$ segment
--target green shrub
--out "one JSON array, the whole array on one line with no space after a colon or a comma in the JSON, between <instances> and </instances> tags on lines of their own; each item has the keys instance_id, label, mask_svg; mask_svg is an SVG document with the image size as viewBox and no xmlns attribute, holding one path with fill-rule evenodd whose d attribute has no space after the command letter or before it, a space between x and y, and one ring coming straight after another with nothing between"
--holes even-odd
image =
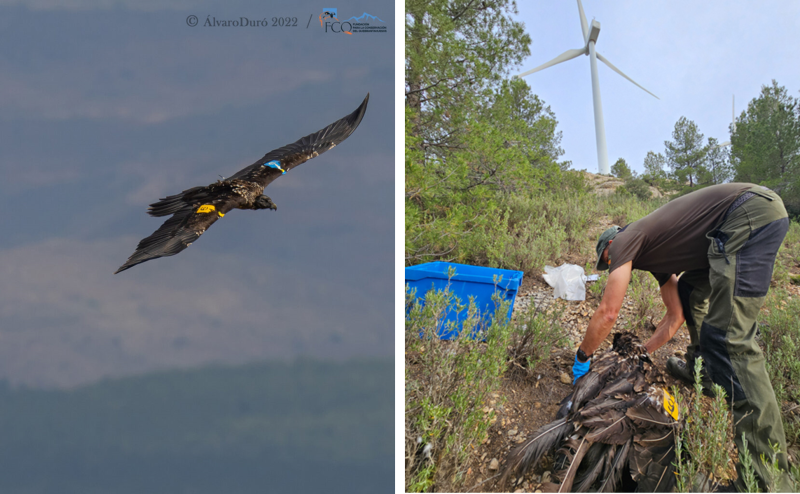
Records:
<instances>
[{"instance_id":1,"label":"green shrub","mask_svg":"<svg viewBox=\"0 0 800 494\"><path fill-rule=\"evenodd\" d=\"M496 312L487 327L479 328L479 316L472 301L468 303L468 315L459 336L449 341L441 341L438 336L442 330L454 329L445 325L444 320L450 311L459 311L466 305L451 292L448 287L443 290L432 290L427 293L423 304L416 302L416 293L406 291L406 411L405 415L406 491L453 490L463 482L466 464L471 452L486 439L492 414L486 415L483 411L487 396L499 388L502 374L507 367L506 353L510 337L508 318L509 303L496 301ZM485 342L468 337L474 330L482 330Z\"/></svg>"},{"instance_id":2,"label":"green shrub","mask_svg":"<svg viewBox=\"0 0 800 494\"><path fill-rule=\"evenodd\" d=\"M618 187L615 192L616 195L629 196L633 196L642 201L646 201L652 198L652 192L650 191L649 184L643 178L628 177L625 181L624 185Z\"/></svg>"},{"instance_id":3,"label":"green shrub","mask_svg":"<svg viewBox=\"0 0 800 494\"><path fill-rule=\"evenodd\" d=\"M754 465L753 460L748 449L748 443L743 432L742 436L743 450L739 452L739 458L741 465L742 482L745 488L745 492L750 493L755 493L759 492L757 478Z\"/></svg>"},{"instance_id":4,"label":"green shrub","mask_svg":"<svg viewBox=\"0 0 800 494\"><path fill-rule=\"evenodd\" d=\"M626 326L628 330L636 333L645 338L650 336L642 334L640 330L655 319L655 324L660 320L664 311L664 307L661 301L658 283L650 273L645 271L633 270L631 277L631 282L628 289L627 298L633 304L632 317L626 321Z\"/></svg>"},{"instance_id":5,"label":"green shrub","mask_svg":"<svg viewBox=\"0 0 800 494\"><path fill-rule=\"evenodd\" d=\"M638 198L643 201L648 200L652 197L652 192L650 191L649 184L644 180L640 178L633 178L626 181L625 188L632 194Z\"/></svg>"},{"instance_id":6,"label":"green shrub","mask_svg":"<svg viewBox=\"0 0 800 494\"><path fill-rule=\"evenodd\" d=\"M559 322L564 310L556 310L549 306L540 305L539 307L529 306L528 311L517 316L515 321L512 325L512 342L508 353L509 357L509 368L511 375L533 380L537 366L550 357L552 349L562 346L566 343L566 333Z\"/></svg>"},{"instance_id":7,"label":"green shrub","mask_svg":"<svg viewBox=\"0 0 800 494\"><path fill-rule=\"evenodd\" d=\"M714 384L715 397L711 402L708 410L704 410L701 379L702 358L698 357L695 361L694 376L695 374L694 394L689 397L687 404L677 388L673 387L673 395L678 403L680 413L685 419L681 430L676 436L676 471L678 492L714 492L725 475L726 470L730 470L730 459L727 453L734 447L728 433L732 427L724 390L721 386Z\"/></svg>"},{"instance_id":8,"label":"green shrub","mask_svg":"<svg viewBox=\"0 0 800 494\"><path fill-rule=\"evenodd\" d=\"M791 297L788 292L779 288L771 290L767 297L759 328L761 333L760 342L763 347L766 360L766 368L773 386L778 404L783 408L784 403L800 403L800 358L800 321L797 317L800 312L800 300L796 297ZM788 444L800 442L800 418L794 413L783 414L784 427Z\"/></svg>"},{"instance_id":9,"label":"green shrub","mask_svg":"<svg viewBox=\"0 0 800 494\"><path fill-rule=\"evenodd\" d=\"M522 270L526 272L541 272L546 264L550 264L568 253L586 253L587 230L596 223L598 216L596 195L580 191L563 191L524 196L522 195L510 196L504 199L502 206L507 212L507 231L502 240L495 238L488 256L491 265L503 268Z\"/></svg>"},{"instance_id":10,"label":"green shrub","mask_svg":"<svg viewBox=\"0 0 800 494\"><path fill-rule=\"evenodd\" d=\"M612 219L612 223L620 226L624 226L645 216L668 202L667 198L656 198L644 201L630 194L611 194L601 199L599 206L599 211L602 211Z\"/></svg>"},{"instance_id":11,"label":"green shrub","mask_svg":"<svg viewBox=\"0 0 800 494\"><path fill-rule=\"evenodd\" d=\"M406 490L410 492L453 490L461 486L470 455L487 437L487 431L494 418L494 411L485 412L488 396L498 390L504 373L509 368L516 369L524 376L529 376L539 363L549 358L551 349L563 344L566 337L559 323L561 312L532 309L508 323L509 303L495 298L496 311L486 327L479 328L480 318L471 300L468 305L468 314L459 336L449 341L441 341L437 335L453 329L452 324L443 322L451 311L461 311L466 305L449 290L449 286L443 290L432 290L427 293L423 304L418 303L415 292L406 291L406 411L405 416ZM467 337L475 330L484 330L485 342Z\"/></svg>"}]
</instances>

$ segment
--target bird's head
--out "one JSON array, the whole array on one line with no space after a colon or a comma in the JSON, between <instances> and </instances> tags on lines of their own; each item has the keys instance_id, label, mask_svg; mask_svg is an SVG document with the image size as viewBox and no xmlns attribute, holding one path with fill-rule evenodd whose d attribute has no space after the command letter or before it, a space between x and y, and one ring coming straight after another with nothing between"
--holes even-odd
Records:
<instances>
[{"instance_id":1,"label":"bird's head","mask_svg":"<svg viewBox=\"0 0 800 494\"><path fill-rule=\"evenodd\" d=\"M277 210L276 204L268 196L262 195L256 199L256 205L257 209L268 209Z\"/></svg>"}]
</instances>

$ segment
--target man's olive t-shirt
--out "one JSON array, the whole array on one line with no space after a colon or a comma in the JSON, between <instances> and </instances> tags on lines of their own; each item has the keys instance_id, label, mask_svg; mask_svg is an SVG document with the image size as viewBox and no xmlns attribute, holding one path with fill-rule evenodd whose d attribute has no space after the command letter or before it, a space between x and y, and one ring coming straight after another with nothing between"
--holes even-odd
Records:
<instances>
[{"instance_id":1,"label":"man's olive t-shirt","mask_svg":"<svg viewBox=\"0 0 800 494\"><path fill-rule=\"evenodd\" d=\"M674 274L692 270L708 268L709 264L707 255L710 242L706 234L718 226L727 210L738 196L755 185L747 183L731 183L707 187L678 198L670 202L643 218L630 224L614 238L609 248L610 271L633 260L632 268L651 272L662 286Z\"/></svg>"}]
</instances>

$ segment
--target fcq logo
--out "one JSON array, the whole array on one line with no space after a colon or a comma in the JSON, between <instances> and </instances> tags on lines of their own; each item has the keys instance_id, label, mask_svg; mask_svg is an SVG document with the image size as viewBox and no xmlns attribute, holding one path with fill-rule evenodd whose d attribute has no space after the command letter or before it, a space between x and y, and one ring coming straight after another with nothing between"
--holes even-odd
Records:
<instances>
[{"instance_id":1,"label":"fcq logo","mask_svg":"<svg viewBox=\"0 0 800 494\"><path fill-rule=\"evenodd\" d=\"M352 34L352 25L348 22L340 22L337 16L337 8L324 8L322 13L319 16L320 24L325 30L325 32L331 31L337 33L343 32L350 35Z\"/></svg>"}]
</instances>

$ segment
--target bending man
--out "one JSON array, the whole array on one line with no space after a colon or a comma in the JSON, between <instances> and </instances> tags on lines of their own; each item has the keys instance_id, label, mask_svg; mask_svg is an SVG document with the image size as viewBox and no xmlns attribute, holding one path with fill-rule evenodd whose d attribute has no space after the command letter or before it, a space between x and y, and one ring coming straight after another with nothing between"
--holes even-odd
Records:
<instances>
[{"instance_id":1,"label":"bending man","mask_svg":"<svg viewBox=\"0 0 800 494\"><path fill-rule=\"evenodd\" d=\"M759 455L769 458L772 453L769 443L780 445L779 466L788 473L785 437L779 408L765 368L763 354L755 340L756 318L769 288L775 257L788 229L789 221L781 199L773 191L751 184L732 183L708 187L675 199L647 216L623 228L613 227L602 233L597 245L597 270L611 269L602 300L591 320L576 356L573 372L576 380L588 371L592 354L609 334L617 319L633 269L650 271L657 280L667 312L645 347L651 353L671 339L685 320L691 337L684 361L674 357L667 361L667 371L684 381L693 382L694 358L701 355L704 362L704 376L723 387L732 403L736 445L741 451L744 432L763 490L765 477ZM787 473L776 486L783 491L789 489Z\"/></svg>"}]
</instances>

